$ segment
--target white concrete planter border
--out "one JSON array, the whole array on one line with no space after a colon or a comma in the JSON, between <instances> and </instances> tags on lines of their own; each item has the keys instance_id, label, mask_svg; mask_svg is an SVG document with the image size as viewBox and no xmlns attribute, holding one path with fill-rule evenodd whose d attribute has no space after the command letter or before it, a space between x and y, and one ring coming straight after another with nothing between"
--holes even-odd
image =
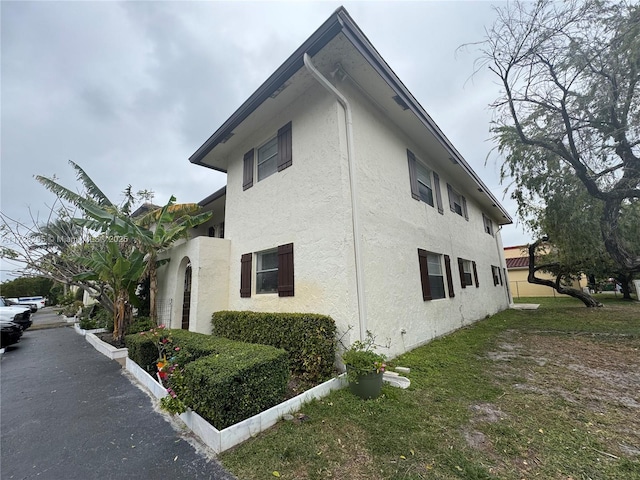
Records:
<instances>
[{"instance_id":1,"label":"white concrete planter border","mask_svg":"<svg viewBox=\"0 0 640 480\"><path fill-rule=\"evenodd\" d=\"M192 411L187 411L179 416L190 430L215 452L220 453L252 437L274 425L285 415L298 411L302 405L314 399L319 399L328 395L331 391L343 388L347 385L346 374L342 374L278 405L236 424L219 431L196 413ZM126 358L126 369L158 399L167 395L166 390L158 382L131 359Z\"/></svg>"},{"instance_id":2,"label":"white concrete planter border","mask_svg":"<svg viewBox=\"0 0 640 480\"><path fill-rule=\"evenodd\" d=\"M117 348L101 340L93 333L86 331L85 338L96 350L111 359L119 362L123 367L125 364L125 360L128 354L128 348Z\"/></svg>"},{"instance_id":3,"label":"white concrete planter border","mask_svg":"<svg viewBox=\"0 0 640 480\"><path fill-rule=\"evenodd\" d=\"M106 329L102 328L96 329L91 329L87 330L79 328L79 323L74 323L74 329L78 334L82 336L86 336L87 333L102 333L106 332Z\"/></svg>"}]
</instances>

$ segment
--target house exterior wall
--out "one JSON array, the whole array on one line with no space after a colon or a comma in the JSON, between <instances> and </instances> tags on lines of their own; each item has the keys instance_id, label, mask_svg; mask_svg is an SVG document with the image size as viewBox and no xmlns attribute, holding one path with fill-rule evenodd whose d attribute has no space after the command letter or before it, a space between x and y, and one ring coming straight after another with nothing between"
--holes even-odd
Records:
<instances>
[{"instance_id":1,"label":"house exterior wall","mask_svg":"<svg viewBox=\"0 0 640 480\"><path fill-rule=\"evenodd\" d=\"M446 187L447 181L457 188L455 179L448 178L434 165L429 165L440 177L444 214L440 214L437 208L412 198L407 158L407 147L422 159L429 160L428 152L423 152L354 89L343 83L339 87L348 97L353 108L355 148L358 169L357 174L364 251L365 281L369 329L376 334L380 343L389 343L389 355L398 354L458 328L508 307L509 299L505 285L494 286L491 265L503 268L502 247L499 232L490 235L484 232L482 212L470 199L466 191L459 189L467 198L469 220L450 211ZM423 301L417 248L451 257L455 297ZM462 290L457 265L458 257L476 262L479 288L471 285Z\"/></svg>"},{"instance_id":2,"label":"house exterior wall","mask_svg":"<svg viewBox=\"0 0 640 480\"><path fill-rule=\"evenodd\" d=\"M359 327L351 204L345 128L344 111L333 96L318 85L314 85L260 128L250 133L229 157L225 213L225 240L198 237L173 249L171 262L162 273L162 295L169 296L173 292L172 327L180 328L184 271L188 257L193 267L192 311L190 329L210 333L210 313L221 309L292 312L310 312L330 315L335 320L344 345L360 337ZM423 152L356 91L341 83L340 88L352 104L356 171L367 320L365 327L376 335L379 343L388 343L387 355L394 356L462 326L508 307L509 300L506 285L494 286L491 265L504 267L499 231L493 236L484 232L481 210L468 198L469 220L449 211L446 182L457 186L455 180L440 174L444 216L437 209L411 197L406 149L410 147L420 159L429 160L428 152ZM243 155L267 142L290 120L292 125L293 164L259 182L255 176L253 186L243 191ZM294 244L295 295L290 297L255 293L256 253L289 243ZM423 301L417 248L451 257L455 297ZM457 267L458 257L476 262L479 284L462 289ZM241 255L253 252L251 298L240 297Z\"/></svg>"},{"instance_id":3,"label":"house exterior wall","mask_svg":"<svg viewBox=\"0 0 640 480\"><path fill-rule=\"evenodd\" d=\"M348 173L345 154L343 117L336 102L316 84L260 129L251 134L234 154L228 168L225 237L231 239L231 245L228 308L234 310L242 310L320 313L330 315L340 327L357 323L353 244L349 203ZM258 147L274 136L279 128L292 121L292 140L293 162L291 166L259 182L255 176L253 186L243 191L243 154L253 148ZM288 243L294 243L295 296L282 298L276 294L255 294L256 253ZM252 294L250 298L240 298L240 258L245 253L253 253L252 278Z\"/></svg>"},{"instance_id":4,"label":"house exterior wall","mask_svg":"<svg viewBox=\"0 0 640 480\"><path fill-rule=\"evenodd\" d=\"M188 262L191 261L192 273L191 298L189 325L189 330L204 333L211 333L211 316L214 311L227 309L229 286L229 263L230 241L224 239L202 236L181 243L173 247L170 251L170 261L158 268L158 303L170 310L165 318L160 318L161 322L166 322L173 328L181 328L185 271Z\"/></svg>"}]
</instances>

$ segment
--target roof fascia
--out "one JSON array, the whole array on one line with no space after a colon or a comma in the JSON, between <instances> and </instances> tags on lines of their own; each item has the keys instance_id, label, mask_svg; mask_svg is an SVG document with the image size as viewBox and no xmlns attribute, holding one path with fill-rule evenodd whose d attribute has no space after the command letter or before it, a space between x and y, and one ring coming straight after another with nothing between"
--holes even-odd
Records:
<instances>
[{"instance_id":1,"label":"roof fascia","mask_svg":"<svg viewBox=\"0 0 640 480\"><path fill-rule=\"evenodd\" d=\"M390 67L350 16L346 10L342 9L335 13L340 17L343 27L343 33L370 64L392 89L405 103L414 114L421 122L445 148L453 160L458 163L492 201L505 217L510 224L513 220L510 215L501 205L489 189L453 145Z\"/></svg>"},{"instance_id":2,"label":"roof fascia","mask_svg":"<svg viewBox=\"0 0 640 480\"><path fill-rule=\"evenodd\" d=\"M220 198L225 195L226 195L226 185L220 189L202 200L198 202L199 206L203 207L212 202Z\"/></svg>"},{"instance_id":3,"label":"roof fascia","mask_svg":"<svg viewBox=\"0 0 640 480\"><path fill-rule=\"evenodd\" d=\"M245 102L244 102L222 126L218 128L200 148L189 158L189 162L211 168L216 168L203 163L204 157L239 125L269 97L303 66L303 56L305 52L313 56L319 51L343 29L338 17L338 12L345 9L341 7L317 29Z\"/></svg>"}]
</instances>

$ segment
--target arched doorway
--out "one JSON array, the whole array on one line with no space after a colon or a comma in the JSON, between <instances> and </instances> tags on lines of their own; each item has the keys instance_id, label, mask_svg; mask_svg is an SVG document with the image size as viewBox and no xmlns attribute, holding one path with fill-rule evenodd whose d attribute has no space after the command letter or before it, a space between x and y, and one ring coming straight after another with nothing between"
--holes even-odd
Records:
<instances>
[{"instance_id":1,"label":"arched doorway","mask_svg":"<svg viewBox=\"0 0 640 480\"><path fill-rule=\"evenodd\" d=\"M190 306L191 302L192 269L190 261L186 266L185 270L184 281L183 299L182 310L182 319L181 328L187 330L189 329Z\"/></svg>"}]
</instances>

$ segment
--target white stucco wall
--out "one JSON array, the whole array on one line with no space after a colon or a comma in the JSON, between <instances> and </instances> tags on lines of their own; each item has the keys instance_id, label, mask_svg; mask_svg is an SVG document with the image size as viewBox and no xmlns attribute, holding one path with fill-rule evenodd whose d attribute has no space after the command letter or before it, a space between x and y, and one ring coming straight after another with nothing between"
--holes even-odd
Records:
<instances>
[{"instance_id":1,"label":"white stucco wall","mask_svg":"<svg viewBox=\"0 0 640 480\"><path fill-rule=\"evenodd\" d=\"M430 160L429 152L422 151L378 110L365 103L360 95L344 82L338 86L348 97L353 107L355 148L362 234L367 310L367 328L377 335L378 343L390 343L389 354L393 355L409 350L434 338L508 307L508 295L505 286L494 286L491 265L504 267L501 242L499 232L492 236L484 232L482 211L458 184L455 178L448 178L435 164L427 165L439 174L444 211L444 215L439 214L437 208L412 198L411 194L406 149L410 149L423 160ZM417 248L444 255L450 255L455 297L428 301L423 301ZM458 257L476 262L479 287L461 288L457 262ZM446 185L448 181L466 196L469 220L450 211Z\"/></svg>"},{"instance_id":2,"label":"white stucco wall","mask_svg":"<svg viewBox=\"0 0 640 480\"><path fill-rule=\"evenodd\" d=\"M172 300L171 311L171 328L181 328L185 270L187 263L191 261L192 271L191 302L189 324L189 330L204 333L211 333L211 316L214 311L227 309L229 286L229 262L230 240L202 236L181 243L173 247L170 252L170 262L160 267L158 271L158 299L162 301Z\"/></svg>"},{"instance_id":3,"label":"white stucco wall","mask_svg":"<svg viewBox=\"0 0 640 480\"><path fill-rule=\"evenodd\" d=\"M173 326L180 326L184 269L188 256L193 266L193 299L190 330L210 332L209 318L212 312L220 309L320 313L334 317L340 333L354 327L342 341L347 344L359 337L349 178L346 154L344 111L332 95L316 84L259 129L247 136L229 158L225 212L225 240L199 237L173 249L171 262L163 273L162 296L173 295ZM432 207L411 197L406 152L407 147L427 163L430 157L354 90L343 83L338 86L352 102L354 117L354 134L363 254L367 328L377 335L379 343L389 343L388 355L394 356L462 326L508 307L508 294L505 286L494 286L491 265L505 267L498 227L494 236L484 233L481 209L454 178L449 178L435 165L430 165L440 176L444 215ZM290 121L292 125L293 165L259 182L255 176L252 188L242 191L243 153L263 144L275 135L278 129ZM288 243L294 243L295 293L292 297L255 293L256 253ZM450 256L455 297L423 302L417 248ZM480 287L461 288L457 263L459 257L476 262ZM253 253L251 298L240 298L240 257L246 253ZM447 181L467 197L468 221L448 210Z\"/></svg>"},{"instance_id":4,"label":"white stucco wall","mask_svg":"<svg viewBox=\"0 0 640 480\"><path fill-rule=\"evenodd\" d=\"M357 324L351 214L349 207L348 173L345 152L343 115L335 101L318 86L313 87L244 141L234 154L228 170L225 236L231 240L229 308L235 310L298 312L310 312L330 315L341 328ZM258 147L275 135L278 128L292 121L292 141L293 161L292 166L259 182L254 176L254 185L246 191L242 190L243 154L250 149ZM256 253L288 243L294 243L295 293L293 297L280 297L276 294L255 294ZM254 253L252 272L252 298L240 298L240 258L244 253Z\"/></svg>"}]
</instances>

